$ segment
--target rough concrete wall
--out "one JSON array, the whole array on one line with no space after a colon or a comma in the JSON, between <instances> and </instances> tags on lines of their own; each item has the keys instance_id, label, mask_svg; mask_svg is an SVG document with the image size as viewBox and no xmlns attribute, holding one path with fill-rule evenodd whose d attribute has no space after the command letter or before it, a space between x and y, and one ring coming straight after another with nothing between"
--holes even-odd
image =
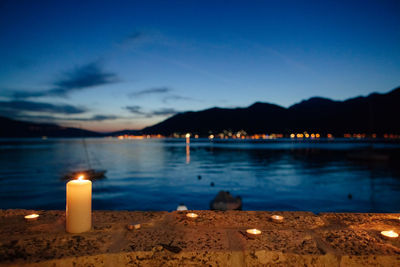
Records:
<instances>
[{"instance_id":1,"label":"rough concrete wall","mask_svg":"<svg viewBox=\"0 0 400 267\"><path fill-rule=\"evenodd\" d=\"M194 211L200 216L195 219L186 217L186 212L139 212L117 211L93 211L93 230L82 234L69 234L65 232L65 211L39 211L40 218L33 222L26 222L22 216L34 212L25 210L0 210L0 266L211 266L400 266L400 239L386 239L380 235L380 231L390 229L400 232L400 214L353 214L325 213L318 215L308 212L229 211L225 212L211 211ZM257 228L263 232L258 236L250 236L244 231L249 228ZM271 214L284 215L283 223L277 223L271 220ZM127 225L140 223L142 228L134 230L127 229Z\"/></svg>"}]
</instances>

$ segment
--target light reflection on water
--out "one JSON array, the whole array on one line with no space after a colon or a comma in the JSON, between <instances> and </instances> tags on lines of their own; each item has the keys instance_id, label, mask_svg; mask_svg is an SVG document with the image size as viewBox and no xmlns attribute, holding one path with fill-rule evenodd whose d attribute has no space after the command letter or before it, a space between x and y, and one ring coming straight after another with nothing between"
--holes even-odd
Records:
<instances>
[{"instance_id":1,"label":"light reflection on water","mask_svg":"<svg viewBox=\"0 0 400 267\"><path fill-rule=\"evenodd\" d=\"M193 140L188 147L185 140L132 140L98 139L86 139L91 162L94 167L107 170L107 179L93 182L93 209L162 210L174 210L179 203L184 203L190 209L209 209L209 203L221 189L242 197L244 210L304 210L315 211L400 212L400 174L398 161L364 162L349 161L345 155L354 150L369 147L366 143L325 142L315 143L285 141L253 142L246 141L234 142L210 142L206 140ZM49 139L45 140L33 139L1 139L0 144L0 208L65 209L65 182L59 178L68 171L88 168L81 139ZM381 152L393 154L398 158L399 144L373 144ZM216 186L210 187L212 181Z\"/></svg>"}]
</instances>

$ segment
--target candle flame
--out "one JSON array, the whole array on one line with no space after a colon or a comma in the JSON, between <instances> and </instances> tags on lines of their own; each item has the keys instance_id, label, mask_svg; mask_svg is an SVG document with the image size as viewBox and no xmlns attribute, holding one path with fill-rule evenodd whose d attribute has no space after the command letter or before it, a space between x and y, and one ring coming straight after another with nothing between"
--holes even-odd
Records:
<instances>
[{"instance_id":1,"label":"candle flame","mask_svg":"<svg viewBox=\"0 0 400 267\"><path fill-rule=\"evenodd\" d=\"M84 180L84 175L79 175L81 176L78 176L77 180L81 181Z\"/></svg>"}]
</instances>

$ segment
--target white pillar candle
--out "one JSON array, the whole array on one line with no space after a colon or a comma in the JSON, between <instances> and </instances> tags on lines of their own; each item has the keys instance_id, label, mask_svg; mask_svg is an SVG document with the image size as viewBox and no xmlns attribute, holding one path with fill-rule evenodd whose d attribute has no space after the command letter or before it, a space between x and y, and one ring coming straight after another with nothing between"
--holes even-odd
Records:
<instances>
[{"instance_id":1,"label":"white pillar candle","mask_svg":"<svg viewBox=\"0 0 400 267\"><path fill-rule=\"evenodd\" d=\"M84 180L82 175L76 180L72 180L67 183L66 190L66 228L67 232L72 233L81 233L90 230L92 221L91 216L92 185L92 182L89 180Z\"/></svg>"}]
</instances>

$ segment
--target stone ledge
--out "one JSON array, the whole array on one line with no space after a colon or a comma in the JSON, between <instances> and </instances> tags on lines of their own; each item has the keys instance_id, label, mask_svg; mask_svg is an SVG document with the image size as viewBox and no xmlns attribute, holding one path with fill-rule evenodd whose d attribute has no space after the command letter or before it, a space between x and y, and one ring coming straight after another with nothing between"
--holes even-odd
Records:
<instances>
[{"instance_id":1,"label":"stone ledge","mask_svg":"<svg viewBox=\"0 0 400 267\"><path fill-rule=\"evenodd\" d=\"M93 230L82 234L70 234L65 232L65 211L34 211L40 214L38 221L26 222L23 216L34 212L29 210L0 210L0 266L178 266L270 266L400 266L400 238L389 240L380 235L380 231L390 229L400 232L400 214L322 213L318 215L308 212L229 211L225 212L211 211L194 211L200 216L195 219L187 218L185 212L93 211ZM259 228L263 233L256 237L250 237L245 234L247 228ZM282 223L275 223L269 218L273 214L283 215L285 219ZM141 229L129 230L126 225L140 222Z\"/></svg>"}]
</instances>

